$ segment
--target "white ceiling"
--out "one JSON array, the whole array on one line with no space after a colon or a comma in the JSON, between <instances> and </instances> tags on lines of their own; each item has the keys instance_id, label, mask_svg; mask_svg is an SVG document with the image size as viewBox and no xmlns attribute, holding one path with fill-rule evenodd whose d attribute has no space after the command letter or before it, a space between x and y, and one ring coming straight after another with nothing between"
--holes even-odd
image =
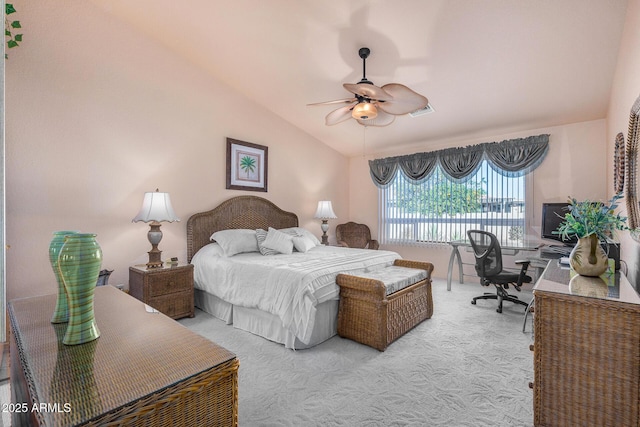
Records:
<instances>
[{"instance_id":1,"label":"white ceiling","mask_svg":"<svg viewBox=\"0 0 640 427\"><path fill-rule=\"evenodd\" d=\"M427 151L430 142L452 139L481 138L499 134L604 118L606 115L626 8L627 0L330 0L188 0L114 0L95 2L130 23L222 81L334 149L348 156L361 155L365 141L368 154L419 143ZM362 63L357 50L364 45L372 50L367 63L367 78L379 86L392 82L404 84L427 97L436 112L419 117L399 116L388 128L367 127L364 140L364 128L353 119L330 127L324 124L324 116L339 106L310 106L306 104L350 97L341 83L357 83L362 76Z\"/></svg>"}]
</instances>

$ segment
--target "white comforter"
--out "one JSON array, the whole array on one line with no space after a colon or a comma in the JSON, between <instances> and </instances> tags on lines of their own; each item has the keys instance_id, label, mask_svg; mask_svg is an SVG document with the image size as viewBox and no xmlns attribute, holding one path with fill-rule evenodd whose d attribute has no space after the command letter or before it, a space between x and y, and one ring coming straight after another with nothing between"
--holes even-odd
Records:
<instances>
[{"instance_id":1,"label":"white comforter","mask_svg":"<svg viewBox=\"0 0 640 427\"><path fill-rule=\"evenodd\" d=\"M394 252L381 250L369 250L324 246L317 246L305 253L295 252L290 255L282 255L264 256L259 253L244 253L229 257L215 255L216 251L214 244L210 244L198 251L193 258L195 287L212 294L234 305L259 309L278 316L282 321L283 326L295 335L301 342L308 344L313 330L316 305L328 300L339 298L339 289L335 281L337 274L342 273L354 274L371 271L390 265L401 256Z\"/></svg>"}]
</instances>

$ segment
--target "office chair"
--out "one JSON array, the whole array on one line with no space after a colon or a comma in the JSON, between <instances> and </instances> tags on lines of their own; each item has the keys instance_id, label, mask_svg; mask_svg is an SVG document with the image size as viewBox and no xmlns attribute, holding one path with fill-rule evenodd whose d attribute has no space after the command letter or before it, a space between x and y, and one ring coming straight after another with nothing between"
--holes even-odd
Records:
<instances>
[{"instance_id":1,"label":"office chair","mask_svg":"<svg viewBox=\"0 0 640 427\"><path fill-rule=\"evenodd\" d=\"M529 283L533 280L526 273L530 261L516 261L516 265L521 265L521 269L519 273L515 273L503 271L501 249L500 245L495 235L491 233L479 230L470 230L466 232L473 248L475 257L475 268L483 286L488 286L492 284L496 287L496 294L487 293L472 299L471 303L475 305L478 299L498 299L498 305L497 312L502 313L503 301L508 301L527 306L529 304L506 292L510 284L519 292L523 283Z\"/></svg>"}]
</instances>

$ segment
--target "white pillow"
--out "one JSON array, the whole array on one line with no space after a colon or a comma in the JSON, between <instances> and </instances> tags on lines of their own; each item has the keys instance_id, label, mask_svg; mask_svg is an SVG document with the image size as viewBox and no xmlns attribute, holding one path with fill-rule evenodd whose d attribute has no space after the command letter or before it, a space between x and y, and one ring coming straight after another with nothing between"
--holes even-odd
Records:
<instances>
[{"instance_id":1,"label":"white pillow","mask_svg":"<svg viewBox=\"0 0 640 427\"><path fill-rule=\"evenodd\" d=\"M246 229L230 229L216 232L211 236L211 240L215 240L222 248L226 256L232 256L236 254L248 252L258 252L259 249L255 231Z\"/></svg>"},{"instance_id":2,"label":"white pillow","mask_svg":"<svg viewBox=\"0 0 640 427\"><path fill-rule=\"evenodd\" d=\"M206 258L211 257L224 257L225 255L224 251L221 246L217 243L211 243L204 246L199 250L198 250L194 256L194 258L197 256Z\"/></svg>"},{"instance_id":3,"label":"white pillow","mask_svg":"<svg viewBox=\"0 0 640 427\"><path fill-rule=\"evenodd\" d=\"M316 246L316 245L311 239L306 236L296 236L292 238L292 239L294 247L297 251L304 253Z\"/></svg>"},{"instance_id":4,"label":"white pillow","mask_svg":"<svg viewBox=\"0 0 640 427\"><path fill-rule=\"evenodd\" d=\"M205 246L207 249L206 251L207 255L212 256L218 257L221 256L225 256L225 253L221 246L217 243L212 243Z\"/></svg>"},{"instance_id":5,"label":"white pillow","mask_svg":"<svg viewBox=\"0 0 640 427\"><path fill-rule=\"evenodd\" d=\"M291 228L280 229L280 231L297 236L304 236L308 238L313 242L315 246L322 245L320 241L314 234L307 230L301 227L289 227Z\"/></svg>"},{"instance_id":6,"label":"white pillow","mask_svg":"<svg viewBox=\"0 0 640 427\"><path fill-rule=\"evenodd\" d=\"M279 231L270 227L266 235L263 245L265 247L283 254L291 254L293 250L293 237L289 234Z\"/></svg>"}]
</instances>

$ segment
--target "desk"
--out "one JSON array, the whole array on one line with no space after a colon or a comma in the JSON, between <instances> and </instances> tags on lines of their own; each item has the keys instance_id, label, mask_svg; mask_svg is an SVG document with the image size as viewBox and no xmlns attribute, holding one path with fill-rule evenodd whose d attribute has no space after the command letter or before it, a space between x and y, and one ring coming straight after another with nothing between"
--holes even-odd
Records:
<instances>
[{"instance_id":1,"label":"desk","mask_svg":"<svg viewBox=\"0 0 640 427\"><path fill-rule=\"evenodd\" d=\"M95 289L95 318L102 334L98 339L81 345L67 346L61 343L67 324L51 324L50 318L56 303L56 295L17 299L9 302L9 314L12 328L10 376L14 426L139 425L170 426L176 425L229 426L237 425L237 379L238 361L233 353L194 333L163 314L147 310L144 304L112 286L102 286Z\"/></svg>"},{"instance_id":2,"label":"desk","mask_svg":"<svg viewBox=\"0 0 640 427\"><path fill-rule=\"evenodd\" d=\"M463 265L475 265L468 263L463 263L461 257L459 249L461 247L466 247L471 248L471 243L467 240L455 240L448 243L452 248L448 267L447 278L447 290L450 291L452 279L454 262L457 260L458 264L459 280L460 283L464 283L464 278ZM524 241L517 245L501 245L501 248L503 255L515 255L522 251L536 251L544 245L537 241Z\"/></svg>"},{"instance_id":3,"label":"desk","mask_svg":"<svg viewBox=\"0 0 640 427\"><path fill-rule=\"evenodd\" d=\"M578 276L567 268L552 259L533 289L535 305L534 322L534 381L532 385L534 393L534 426L640 426L640 297L620 271L603 275L604 279Z\"/></svg>"}]
</instances>

